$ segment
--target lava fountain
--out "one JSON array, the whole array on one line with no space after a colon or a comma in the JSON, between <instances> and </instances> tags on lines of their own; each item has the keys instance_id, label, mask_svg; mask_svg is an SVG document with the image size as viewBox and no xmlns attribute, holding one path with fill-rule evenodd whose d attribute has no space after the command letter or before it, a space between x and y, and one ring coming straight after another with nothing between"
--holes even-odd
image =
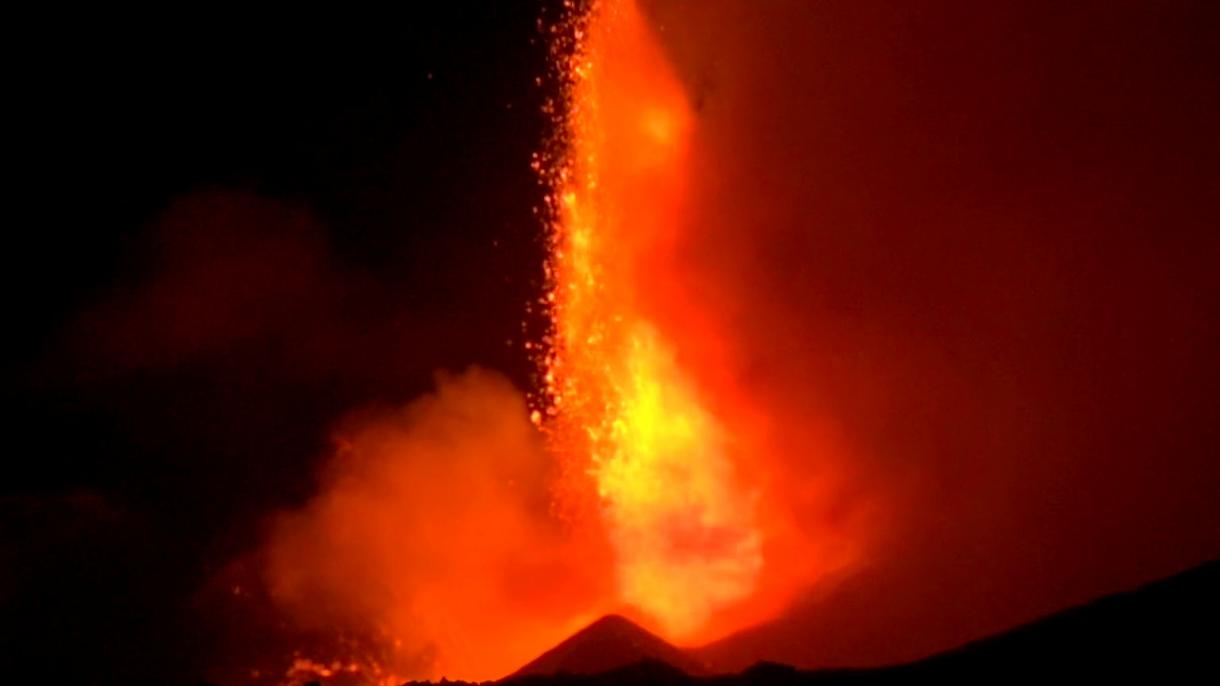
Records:
<instances>
[{"instance_id":1,"label":"lava fountain","mask_svg":"<svg viewBox=\"0 0 1220 686\"><path fill-rule=\"evenodd\" d=\"M562 152L543 171L552 188L547 304L553 325L543 357L545 398L534 418L547 432L564 469L560 501L588 489L612 547L619 600L644 612L666 635L681 639L699 630L714 612L750 596L762 566L762 541L752 496L736 476L735 456L723 422L704 400L699 381L686 368L665 327L652 314L663 306L684 308L687 295L673 292L659 268L671 252L682 225L694 113L688 97L637 6L629 0L596 1L572 29L571 41L558 59L567 90L560 118Z\"/></svg>"},{"instance_id":2,"label":"lava fountain","mask_svg":"<svg viewBox=\"0 0 1220 686\"><path fill-rule=\"evenodd\" d=\"M570 14L551 34L560 94L550 108L557 137L534 164L549 188L545 305L549 326L545 339L528 344L543 379L530 403L502 376L478 369L439 378L436 392L398 409L360 413L341 426L318 493L304 508L276 518L263 557L269 603L308 637L343 631L374 647L374 657L354 659L345 645L301 649L288 681L311 675L332 683L343 665L365 681L442 677L490 680L511 672L604 613L623 612L672 641L689 645L722 637L772 616L834 560L809 505L821 493L780 457L809 454L769 441L766 406L736 382L739 368L715 306L693 287L684 256L699 236L692 191L703 123L646 19L632 0L601 0ZM829 488L820 471L817 489Z\"/></svg>"}]
</instances>

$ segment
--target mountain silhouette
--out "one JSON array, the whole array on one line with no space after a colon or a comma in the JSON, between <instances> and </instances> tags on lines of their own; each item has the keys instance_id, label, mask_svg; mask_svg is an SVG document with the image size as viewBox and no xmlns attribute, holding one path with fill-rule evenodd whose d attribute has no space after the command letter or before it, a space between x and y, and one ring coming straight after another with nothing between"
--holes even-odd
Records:
<instances>
[{"instance_id":1,"label":"mountain silhouette","mask_svg":"<svg viewBox=\"0 0 1220 686\"><path fill-rule=\"evenodd\" d=\"M706 673L705 667L692 656L620 615L608 615L599 619L541 655L509 677L546 676L562 674L583 675L603 673L644 662L651 663L663 663L689 675L700 675Z\"/></svg>"},{"instance_id":2,"label":"mountain silhouette","mask_svg":"<svg viewBox=\"0 0 1220 686\"><path fill-rule=\"evenodd\" d=\"M853 684L1038 682L1065 679L1094 683L1136 680L1149 683L1214 682L1220 675L1220 660L1215 647L1220 639L1220 560L1216 560L1124 593L1114 594L918 661L885 667L806 670L763 661L741 672L710 677L711 669L698 656L677 648L618 615L601 618L510 676L528 686L616 686L623 683L650 686L783 686Z\"/></svg>"}]
</instances>

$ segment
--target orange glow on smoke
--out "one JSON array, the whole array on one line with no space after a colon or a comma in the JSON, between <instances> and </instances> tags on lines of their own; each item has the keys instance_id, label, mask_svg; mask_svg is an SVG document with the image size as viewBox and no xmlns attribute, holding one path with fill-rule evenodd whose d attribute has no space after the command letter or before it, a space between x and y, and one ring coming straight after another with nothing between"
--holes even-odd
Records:
<instances>
[{"instance_id":1,"label":"orange glow on smoke","mask_svg":"<svg viewBox=\"0 0 1220 686\"><path fill-rule=\"evenodd\" d=\"M359 415L342 428L319 493L307 506L276 521L265 556L270 596L280 613L306 632L355 635L364 643L299 651L286 679L378 683L407 678L493 679L505 676L604 613L624 612L670 640L689 645L723 636L775 615L800 589L846 559L839 525L827 526L835 482L811 448L828 443L821 426L804 415L779 431L753 388L744 387L727 325L691 283L683 247L700 234L692 224L692 169L701 144L698 114L644 17L632 0L604 0L555 28L554 58L564 92L553 114L560 139L534 166L549 184L550 233L545 302L551 325L546 340L526 347L540 356L545 391L528 411L525 397L498 374L477 370L439 378L437 391L397 411Z\"/></svg>"},{"instance_id":2,"label":"orange glow on smoke","mask_svg":"<svg viewBox=\"0 0 1220 686\"><path fill-rule=\"evenodd\" d=\"M643 611L668 637L689 638L704 626L713 613L752 594L762 565L761 536L752 495L739 479L726 428L704 398L698 381L686 368L664 326L652 316L666 273L656 273L681 227L693 116L687 96L633 1L596 3L577 32L575 50L567 57L568 97L564 126L566 153L552 171L554 223L548 300L554 325L552 347L544 363L552 421L546 425L567 468L569 484L591 476L598 509L616 557L615 570L620 600Z\"/></svg>"},{"instance_id":3,"label":"orange glow on smoke","mask_svg":"<svg viewBox=\"0 0 1220 686\"><path fill-rule=\"evenodd\" d=\"M594 548L565 532L549 513L549 459L528 416L523 396L499 375L474 369L457 376L440 375L437 391L397 410L366 413L353 417L338 431L336 452L323 477L322 492L306 507L276 520L266 563L271 597L300 628L331 634L343 631L357 635L376 651L344 643L301 651L287 682L299 683L312 666L322 665L335 676L351 676L352 664L358 668L357 683L399 683L408 678L457 678L481 680L503 677L596 617L594 602L607 594L600 579L605 563ZM314 668L315 677L338 683Z\"/></svg>"}]
</instances>

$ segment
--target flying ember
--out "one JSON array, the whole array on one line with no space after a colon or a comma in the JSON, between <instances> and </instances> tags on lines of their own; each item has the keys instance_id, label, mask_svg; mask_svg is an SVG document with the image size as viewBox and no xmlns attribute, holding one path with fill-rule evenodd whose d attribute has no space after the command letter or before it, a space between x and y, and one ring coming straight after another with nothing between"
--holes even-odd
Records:
<instances>
[{"instance_id":1,"label":"flying ember","mask_svg":"<svg viewBox=\"0 0 1220 686\"><path fill-rule=\"evenodd\" d=\"M701 397L700 388L661 322L652 315L659 257L669 251L682 224L694 112L687 95L632 0L595 2L573 31L574 45L560 57L567 90L561 120L563 152L545 172L552 187L548 303L553 330L544 360L547 418L543 423L567 472L561 499L591 480L591 493L616 557L615 570L620 600L645 612L669 635L680 638L699 630L714 612L751 595L762 566L762 542L751 495L738 485L731 442L724 425Z\"/></svg>"}]
</instances>

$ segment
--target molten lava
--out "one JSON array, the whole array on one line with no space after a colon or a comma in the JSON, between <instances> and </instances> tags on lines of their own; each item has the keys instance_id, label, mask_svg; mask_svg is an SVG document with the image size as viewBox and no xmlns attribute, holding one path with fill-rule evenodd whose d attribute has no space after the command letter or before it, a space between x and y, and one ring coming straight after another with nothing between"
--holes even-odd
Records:
<instances>
[{"instance_id":1,"label":"molten lava","mask_svg":"<svg viewBox=\"0 0 1220 686\"><path fill-rule=\"evenodd\" d=\"M725 425L704 400L698 379L687 369L664 324L676 325L682 317L655 318L660 309L687 306L687 293L662 293L673 286L657 282L682 227L693 113L690 101L633 1L596 2L574 33L575 46L564 58L568 91L563 126L565 151L551 169L553 225L547 299L554 327L544 362L549 433L567 473L562 498L580 490L580 480L591 478L599 513L613 547L620 600L643 611L670 637L691 637L714 612L751 595L762 566L762 540L751 493L742 488Z\"/></svg>"},{"instance_id":2,"label":"molten lava","mask_svg":"<svg viewBox=\"0 0 1220 686\"><path fill-rule=\"evenodd\" d=\"M535 164L549 186L550 231L545 302L550 328L542 344L528 346L537 356L545 382L529 413L524 396L497 374L477 370L439 377L437 391L397 411L364 413L341 428L318 494L306 507L277 520L264 556L269 596L280 614L309 635L347 632L372 650L322 647L297 654L288 681L311 675L322 679L495 678L506 675L605 613L621 612L670 640L688 645L724 636L776 614L800 587L842 560L821 522L821 494L830 488L826 471L785 464L780 455L811 456L809 441L791 451L768 435L769 413L743 384L726 324L693 281L685 257L700 233L693 220L694 161L706 142L688 94L633 0L603 0L556 27L554 56L563 89L553 109L558 140Z\"/></svg>"}]
</instances>

